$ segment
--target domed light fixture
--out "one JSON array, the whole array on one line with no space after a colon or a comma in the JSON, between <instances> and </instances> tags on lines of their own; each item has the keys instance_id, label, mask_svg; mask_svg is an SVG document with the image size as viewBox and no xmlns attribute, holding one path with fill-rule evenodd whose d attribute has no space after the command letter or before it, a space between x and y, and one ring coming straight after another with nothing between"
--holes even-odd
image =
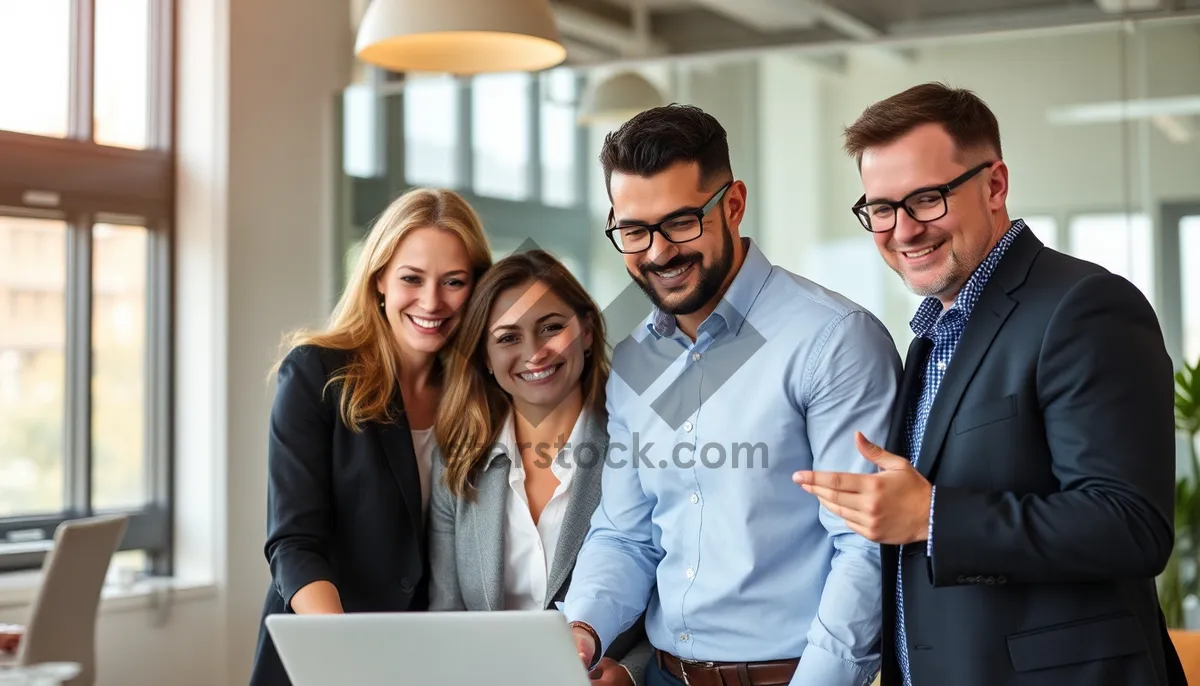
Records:
<instances>
[{"instance_id":1,"label":"domed light fixture","mask_svg":"<svg viewBox=\"0 0 1200 686\"><path fill-rule=\"evenodd\" d=\"M363 62L392 71L436 72L463 75L489 72L536 71L560 64L566 55L548 0L374 0L363 15L357 34L355 53Z\"/></svg>"},{"instance_id":2,"label":"domed light fixture","mask_svg":"<svg viewBox=\"0 0 1200 686\"><path fill-rule=\"evenodd\" d=\"M667 104L662 94L652 83L640 74L635 72L621 72L602 81L587 92L581 105L578 123L585 126L600 123L613 123L623 121L642 111Z\"/></svg>"}]
</instances>

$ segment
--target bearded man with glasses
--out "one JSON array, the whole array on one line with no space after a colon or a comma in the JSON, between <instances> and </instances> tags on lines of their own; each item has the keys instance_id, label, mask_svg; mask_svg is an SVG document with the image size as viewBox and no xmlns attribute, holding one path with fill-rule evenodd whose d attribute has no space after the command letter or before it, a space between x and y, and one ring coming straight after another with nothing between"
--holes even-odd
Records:
<instances>
[{"instance_id":1,"label":"bearded man with glasses","mask_svg":"<svg viewBox=\"0 0 1200 686\"><path fill-rule=\"evenodd\" d=\"M770 263L754 242L739 235L747 203L747 185L733 177L725 131L714 118L692 106L671 106L642 112L606 138L601 157L612 206L605 232L631 276L655 306L649 316L615 348L607 396L610 454L603 473L602 496L578 559L563 611L572 624L581 658L589 668L615 638L642 617L655 653L646 668L644 686L775 685L866 686L879 666L880 601L878 548L796 488L789 478L795 470L812 468L867 473L875 468L854 449L854 429L883 441L900 374L899 352L882 323L854 302Z\"/></svg>"}]
</instances>

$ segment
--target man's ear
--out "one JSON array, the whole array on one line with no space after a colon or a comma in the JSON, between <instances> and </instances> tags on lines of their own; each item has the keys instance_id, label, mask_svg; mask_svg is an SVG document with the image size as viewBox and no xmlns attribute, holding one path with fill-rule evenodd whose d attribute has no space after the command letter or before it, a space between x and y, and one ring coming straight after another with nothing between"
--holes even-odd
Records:
<instances>
[{"instance_id":1,"label":"man's ear","mask_svg":"<svg viewBox=\"0 0 1200 686\"><path fill-rule=\"evenodd\" d=\"M738 226L744 217L746 206L748 189L742 181L735 181L726 192L723 204L728 207L729 215L729 222L731 226Z\"/></svg>"}]
</instances>

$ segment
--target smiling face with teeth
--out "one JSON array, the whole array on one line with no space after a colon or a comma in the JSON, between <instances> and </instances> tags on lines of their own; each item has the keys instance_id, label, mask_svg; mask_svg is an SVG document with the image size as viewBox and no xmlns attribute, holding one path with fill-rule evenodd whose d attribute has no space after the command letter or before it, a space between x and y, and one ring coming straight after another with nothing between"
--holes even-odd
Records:
<instances>
[{"instance_id":1,"label":"smiling face with teeth","mask_svg":"<svg viewBox=\"0 0 1200 686\"><path fill-rule=\"evenodd\" d=\"M487 364L499 386L511 397L515 408L522 416L538 422L560 407L581 408L583 401L581 378L585 367L585 353L592 345L592 331L560 296L543 281L534 281L509 288L499 293L491 309L488 320L485 351Z\"/></svg>"},{"instance_id":2,"label":"smiling face with teeth","mask_svg":"<svg viewBox=\"0 0 1200 686\"><path fill-rule=\"evenodd\" d=\"M649 248L642 252L623 255L628 272L659 310L675 315L682 329L691 335L714 309L742 263L745 251L738 231L745 207L746 187L741 181L733 181L720 200L703 219L700 237L681 243L671 243L655 232ZM702 179L699 163L683 161L672 165L653 175L645 176L614 170L610 180L614 222L618 225L661 222L664 218L703 207L727 179Z\"/></svg>"},{"instance_id":3,"label":"smiling face with teeth","mask_svg":"<svg viewBox=\"0 0 1200 686\"><path fill-rule=\"evenodd\" d=\"M443 348L458 322L460 312L470 293L473 280L473 267L465 244L455 233L433 227L413 229L399 244L387 266L378 277L376 287L382 299L384 312L394 335L401 348L411 354L434 355Z\"/></svg>"},{"instance_id":4,"label":"smiling face with teeth","mask_svg":"<svg viewBox=\"0 0 1200 686\"><path fill-rule=\"evenodd\" d=\"M946 308L952 304L959 291L1010 225L1005 206L1008 187L1007 167L1000 161L951 191L946 200L946 215L934 221L918 222L903 210L896 211L896 227L891 231L873 233L874 240L885 261L916 295L938 297ZM950 135L939 124L925 124L916 127L893 142L866 149L862 154L861 177L867 201L900 200L916 189L944 184L981 162L996 158L996 152L989 149L959 151Z\"/></svg>"}]
</instances>

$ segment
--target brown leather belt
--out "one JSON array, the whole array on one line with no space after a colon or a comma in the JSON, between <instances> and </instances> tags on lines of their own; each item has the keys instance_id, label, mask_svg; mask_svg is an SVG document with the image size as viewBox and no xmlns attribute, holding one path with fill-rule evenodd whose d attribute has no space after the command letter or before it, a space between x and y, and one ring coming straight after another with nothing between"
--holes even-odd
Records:
<instances>
[{"instance_id":1,"label":"brown leather belt","mask_svg":"<svg viewBox=\"0 0 1200 686\"><path fill-rule=\"evenodd\" d=\"M754 662L705 662L685 660L663 651L655 649L656 663L669 673L689 686L780 686L789 684L800 659Z\"/></svg>"}]
</instances>

